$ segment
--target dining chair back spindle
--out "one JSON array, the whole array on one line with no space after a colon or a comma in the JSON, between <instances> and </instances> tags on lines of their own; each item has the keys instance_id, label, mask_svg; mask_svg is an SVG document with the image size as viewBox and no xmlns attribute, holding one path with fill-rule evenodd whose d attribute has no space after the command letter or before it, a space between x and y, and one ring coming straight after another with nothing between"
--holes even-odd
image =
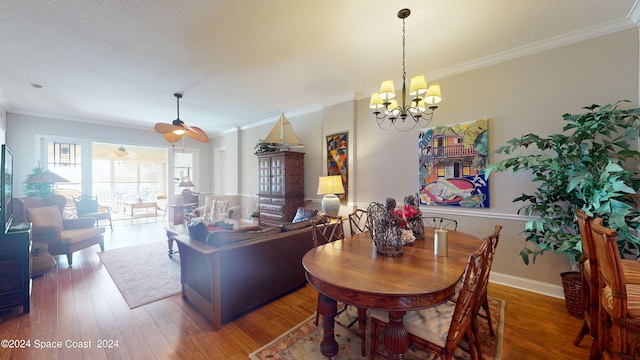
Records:
<instances>
[{"instance_id":1,"label":"dining chair back spindle","mask_svg":"<svg viewBox=\"0 0 640 360\"><path fill-rule=\"evenodd\" d=\"M597 340L598 336L598 330L599 292L599 268L592 233L591 224L592 218L586 214L582 209L576 210L576 217L581 238L582 249L581 266L582 291L581 304L584 314L583 324L579 333L573 342L573 346L578 346L585 335L589 334L592 338L592 342L589 359L593 360L601 358Z\"/></svg>"},{"instance_id":2,"label":"dining chair back spindle","mask_svg":"<svg viewBox=\"0 0 640 360\"><path fill-rule=\"evenodd\" d=\"M430 216L423 216L422 219L424 226L431 227L440 229L444 229L457 230L457 220L440 217Z\"/></svg>"},{"instance_id":3,"label":"dining chair back spindle","mask_svg":"<svg viewBox=\"0 0 640 360\"><path fill-rule=\"evenodd\" d=\"M326 215L326 222L318 223L314 223L312 226L312 240L315 247L322 245L338 240L344 239L344 234L343 219L340 217L335 217L330 215Z\"/></svg>"},{"instance_id":4,"label":"dining chair back spindle","mask_svg":"<svg viewBox=\"0 0 640 360\"><path fill-rule=\"evenodd\" d=\"M349 223L351 237L352 236L369 230L367 226L367 211L362 209L356 209L354 212L349 214Z\"/></svg>"}]
</instances>

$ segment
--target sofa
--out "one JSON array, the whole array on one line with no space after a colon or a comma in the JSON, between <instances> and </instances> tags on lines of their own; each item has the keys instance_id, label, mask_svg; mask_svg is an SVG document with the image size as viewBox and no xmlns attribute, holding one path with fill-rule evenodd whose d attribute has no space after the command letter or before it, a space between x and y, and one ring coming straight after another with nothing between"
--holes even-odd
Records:
<instances>
[{"instance_id":1,"label":"sofa","mask_svg":"<svg viewBox=\"0 0 640 360\"><path fill-rule=\"evenodd\" d=\"M13 224L32 222L32 228L31 238L33 243L44 243L48 245L48 252L52 255L66 255L68 264L72 266L72 258L73 252L95 245L99 245L101 250L104 251L104 243L103 234L105 230L101 227L94 227L96 220L92 217L63 219L62 213L68 199L61 195L53 195L45 197L25 197L12 199Z\"/></svg>"},{"instance_id":2,"label":"sofa","mask_svg":"<svg viewBox=\"0 0 640 360\"><path fill-rule=\"evenodd\" d=\"M217 222L215 221L226 219L233 219L237 220L241 218L242 209L241 200L239 195L205 195L204 205L196 208L191 213L192 220L201 220L207 224Z\"/></svg>"},{"instance_id":3,"label":"sofa","mask_svg":"<svg viewBox=\"0 0 640 360\"><path fill-rule=\"evenodd\" d=\"M208 318L212 321L214 330L218 330L223 323L273 299L303 286L306 282L305 272L302 263L302 257L313 248L311 224L315 221L323 221L324 217L319 217L295 224L286 223L281 227L235 231L231 230L212 231L204 241L198 241L185 234L174 236L179 248L181 268L181 277L183 298L189 301Z\"/></svg>"}]
</instances>

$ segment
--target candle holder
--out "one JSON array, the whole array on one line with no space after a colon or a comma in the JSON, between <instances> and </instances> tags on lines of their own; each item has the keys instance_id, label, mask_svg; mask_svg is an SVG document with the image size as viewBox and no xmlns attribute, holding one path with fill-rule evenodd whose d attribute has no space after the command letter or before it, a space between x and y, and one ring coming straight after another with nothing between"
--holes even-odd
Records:
<instances>
[{"instance_id":1,"label":"candle holder","mask_svg":"<svg viewBox=\"0 0 640 360\"><path fill-rule=\"evenodd\" d=\"M444 256L444 257L448 256L448 231L443 229L436 229L434 236L434 254L437 256Z\"/></svg>"}]
</instances>

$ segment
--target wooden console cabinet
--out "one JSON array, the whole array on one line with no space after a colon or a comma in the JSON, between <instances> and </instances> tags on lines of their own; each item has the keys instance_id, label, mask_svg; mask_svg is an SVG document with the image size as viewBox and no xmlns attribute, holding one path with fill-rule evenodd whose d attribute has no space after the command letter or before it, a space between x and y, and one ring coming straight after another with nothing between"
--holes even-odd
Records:
<instances>
[{"instance_id":1,"label":"wooden console cabinet","mask_svg":"<svg viewBox=\"0 0 640 360\"><path fill-rule=\"evenodd\" d=\"M18 229L10 230L4 234L0 234L0 310L4 310L13 307L22 306L22 312L27 314L30 310L30 292L31 288L30 269L30 242L31 228L30 224L21 224Z\"/></svg>"},{"instance_id":2,"label":"wooden console cabinet","mask_svg":"<svg viewBox=\"0 0 640 360\"><path fill-rule=\"evenodd\" d=\"M304 205L304 153L288 151L269 152L258 155L259 177L259 190L258 194L260 215L259 220L261 226L278 226L285 222L289 222L293 220L298 207Z\"/></svg>"}]
</instances>

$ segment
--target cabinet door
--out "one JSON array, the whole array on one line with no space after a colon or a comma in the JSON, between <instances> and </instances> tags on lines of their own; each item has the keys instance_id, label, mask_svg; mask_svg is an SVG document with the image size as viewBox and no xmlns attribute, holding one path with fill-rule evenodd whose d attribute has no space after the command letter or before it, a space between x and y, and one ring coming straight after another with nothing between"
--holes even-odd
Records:
<instances>
[{"instance_id":1,"label":"cabinet door","mask_svg":"<svg viewBox=\"0 0 640 360\"><path fill-rule=\"evenodd\" d=\"M271 188L270 186L271 195L280 196L284 196L286 191L285 186L285 157L282 155L279 155L271 157Z\"/></svg>"},{"instance_id":2,"label":"cabinet door","mask_svg":"<svg viewBox=\"0 0 640 360\"><path fill-rule=\"evenodd\" d=\"M271 157L259 157L258 161L259 163L259 188L258 193L264 195L270 195L271 191Z\"/></svg>"}]
</instances>

